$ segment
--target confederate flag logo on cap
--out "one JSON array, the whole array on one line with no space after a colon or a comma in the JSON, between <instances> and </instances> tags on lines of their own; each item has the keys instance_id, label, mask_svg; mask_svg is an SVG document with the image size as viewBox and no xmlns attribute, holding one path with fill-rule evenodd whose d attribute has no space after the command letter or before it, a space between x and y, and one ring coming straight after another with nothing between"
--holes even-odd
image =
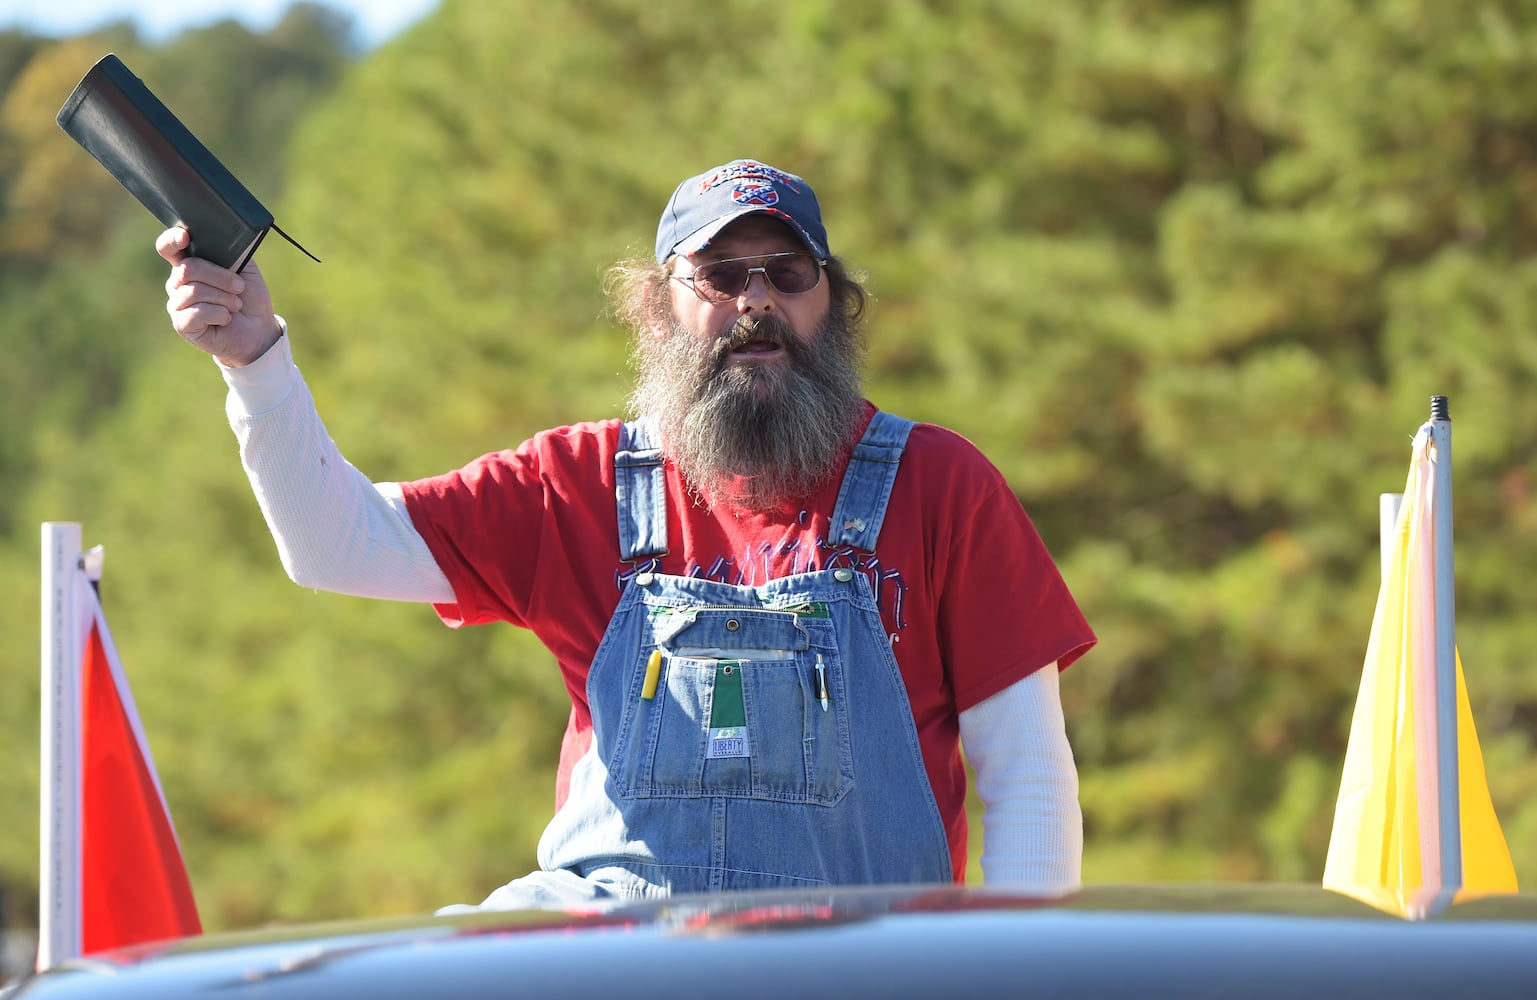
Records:
<instances>
[{"instance_id":1,"label":"confederate flag logo on cap","mask_svg":"<svg viewBox=\"0 0 1537 1000\"><path fill-rule=\"evenodd\" d=\"M734 186L731 197L734 202L745 206L764 207L774 206L779 200L779 195L773 184L756 179L742 181Z\"/></svg>"}]
</instances>

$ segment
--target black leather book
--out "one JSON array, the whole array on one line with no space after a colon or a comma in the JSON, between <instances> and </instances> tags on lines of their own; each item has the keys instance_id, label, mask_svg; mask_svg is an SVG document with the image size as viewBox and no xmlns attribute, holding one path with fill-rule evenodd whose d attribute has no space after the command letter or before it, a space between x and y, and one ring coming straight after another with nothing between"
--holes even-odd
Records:
<instances>
[{"instance_id":1,"label":"black leather book","mask_svg":"<svg viewBox=\"0 0 1537 1000\"><path fill-rule=\"evenodd\" d=\"M271 213L182 123L115 54L107 54L92 67L62 106L56 119L61 128L92 155L165 226L181 225L191 234L191 253L237 272L245 266L270 229L318 261L277 227Z\"/></svg>"}]
</instances>

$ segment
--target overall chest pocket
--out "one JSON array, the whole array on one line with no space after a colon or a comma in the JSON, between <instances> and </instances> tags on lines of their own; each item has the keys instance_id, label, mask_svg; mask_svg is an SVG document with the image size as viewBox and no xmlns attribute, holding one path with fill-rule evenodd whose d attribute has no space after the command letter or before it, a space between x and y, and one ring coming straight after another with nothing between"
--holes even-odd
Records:
<instances>
[{"instance_id":1,"label":"overall chest pocket","mask_svg":"<svg viewBox=\"0 0 1537 1000\"><path fill-rule=\"evenodd\" d=\"M620 794L633 798L663 797L694 798L719 796L833 805L853 786L853 773L844 671L831 631L800 621L796 615L770 609L678 609L654 616L631 669L621 721L609 769Z\"/></svg>"}]
</instances>

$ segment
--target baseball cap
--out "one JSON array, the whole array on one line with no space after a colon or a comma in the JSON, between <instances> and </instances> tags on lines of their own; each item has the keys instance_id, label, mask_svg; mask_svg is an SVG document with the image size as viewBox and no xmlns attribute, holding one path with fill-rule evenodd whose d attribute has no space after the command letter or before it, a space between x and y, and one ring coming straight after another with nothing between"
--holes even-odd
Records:
<instances>
[{"instance_id":1,"label":"baseball cap","mask_svg":"<svg viewBox=\"0 0 1537 1000\"><path fill-rule=\"evenodd\" d=\"M802 178L751 159L737 159L683 181L674 192L660 219L655 252L657 263L664 263L675 254L690 255L704 248L726 226L737 219L752 214L765 214L785 221L817 258L828 257L827 239L816 194Z\"/></svg>"}]
</instances>

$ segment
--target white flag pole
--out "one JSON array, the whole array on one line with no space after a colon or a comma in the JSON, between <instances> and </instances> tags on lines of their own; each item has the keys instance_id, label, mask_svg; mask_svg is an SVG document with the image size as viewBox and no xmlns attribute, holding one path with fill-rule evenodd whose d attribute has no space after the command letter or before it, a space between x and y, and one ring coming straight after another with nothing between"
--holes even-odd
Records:
<instances>
[{"instance_id":1,"label":"white flag pole","mask_svg":"<svg viewBox=\"0 0 1537 1000\"><path fill-rule=\"evenodd\" d=\"M79 716L81 696L79 678L83 651L76 577L80 570L82 530L78 522L46 522L42 524L41 761L40 802L40 902L37 968L41 971L79 954L82 948L80 902L81 857L80 822L81 789Z\"/></svg>"},{"instance_id":2,"label":"white flag pole","mask_svg":"<svg viewBox=\"0 0 1537 1000\"><path fill-rule=\"evenodd\" d=\"M1433 504L1436 707L1438 741L1437 762L1439 801L1442 889L1448 897L1463 886L1460 815L1459 748L1457 709L1455 595L1453 555L1451 426L1447 396L1432 396L1430 421L1433 445Z\"/></svg>"}]
</instances>

